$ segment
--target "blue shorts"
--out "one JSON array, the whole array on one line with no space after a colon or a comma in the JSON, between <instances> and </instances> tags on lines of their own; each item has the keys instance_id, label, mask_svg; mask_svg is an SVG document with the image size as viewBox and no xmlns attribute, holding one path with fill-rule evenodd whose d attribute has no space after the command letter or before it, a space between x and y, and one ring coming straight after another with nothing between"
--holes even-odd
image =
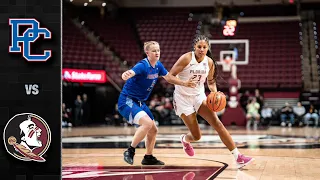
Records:
<instances>
[{"instance_id":1,"label":"blue shorts","mask_svg":"<svg viewBox=\"0 0 320 180\"><path fill-rule=\"evenodd\" d=\"M129 124L133 124L140 125L135 123L134 124L134 119L137 114L142 111L143 111L152 119L150 120L154 120L154 119L153 115L148 107L145 103L140 101L134 100L131 98L122 94L121 93L118 99L118 109L120 114L127 120Z\"/></svg>"}]
</instances>

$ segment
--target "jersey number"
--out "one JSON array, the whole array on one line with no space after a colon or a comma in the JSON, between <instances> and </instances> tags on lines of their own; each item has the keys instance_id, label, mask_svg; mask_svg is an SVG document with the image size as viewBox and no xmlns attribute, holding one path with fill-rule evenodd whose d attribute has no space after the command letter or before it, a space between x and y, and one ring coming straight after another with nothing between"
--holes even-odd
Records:
<instances>
[{"instance_id":1,"label":"jersey number","mask_svg":"<svg viewBox=\"0 0 320 180\"><path fill-rule=\"evenodd\" d=\"M193 75L192 80L200 81L202 76L203 75ZM195 79L198 77L198 80Z\"/></svg>"}]
</instances>

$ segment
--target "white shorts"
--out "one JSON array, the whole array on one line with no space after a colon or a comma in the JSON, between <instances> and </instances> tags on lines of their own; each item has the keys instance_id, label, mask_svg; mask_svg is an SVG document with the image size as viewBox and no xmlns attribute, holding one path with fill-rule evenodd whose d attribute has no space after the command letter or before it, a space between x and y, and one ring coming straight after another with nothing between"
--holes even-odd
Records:
<instances>
[{"instance_id":1,"label":"white shorts","mask_svg":"<svg viewBox=\"0 0 320 180\"><path fill-rule=\"evenodd\" d=\"M207 97L206 97L205 93L200 93L202 94L189 96L174 93L173 98L173 103L176 115L181 116L181 114L185 114L187 116L195 112L197 112L201 105L204 100L206 100Z\"/></svg>"}]
</instances>

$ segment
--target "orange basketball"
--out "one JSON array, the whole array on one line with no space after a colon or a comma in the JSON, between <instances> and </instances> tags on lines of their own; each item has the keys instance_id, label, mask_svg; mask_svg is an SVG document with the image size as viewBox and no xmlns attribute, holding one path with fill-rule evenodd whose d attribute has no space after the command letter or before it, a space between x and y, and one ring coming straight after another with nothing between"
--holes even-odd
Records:
<instances>
[{"instance_id":1,"label":"orange basketball","mask_svg":"<svg viewBox=\"0 0 320 180\"><path fill-rule=\"evenodd\" d=\"M207 97L206 103L207 101L207 107L211 110L215 112L218 112L224 109L226 105L226 95L225 97L224 93L220 92L211 92Z\"/></svg>"}]
</instances>

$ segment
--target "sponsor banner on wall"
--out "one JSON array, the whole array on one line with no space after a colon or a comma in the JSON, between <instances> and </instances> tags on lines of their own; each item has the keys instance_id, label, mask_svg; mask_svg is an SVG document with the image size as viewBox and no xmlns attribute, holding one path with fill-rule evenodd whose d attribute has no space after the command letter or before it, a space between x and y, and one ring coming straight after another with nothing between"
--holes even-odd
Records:
<instances>
[{"instance_id":1,"label":"sponsor banner on wall","mask_svg":"<svg viewBox=\"0 0 320 180\"><path fill-rule=\"evenodd\" d=\"M62 77L64 81L72 82L87 83L103 83L107 82L106 72L103 70L98 70L80 69L63 69L62 72Z\"/></svg>"}]
</instances>

